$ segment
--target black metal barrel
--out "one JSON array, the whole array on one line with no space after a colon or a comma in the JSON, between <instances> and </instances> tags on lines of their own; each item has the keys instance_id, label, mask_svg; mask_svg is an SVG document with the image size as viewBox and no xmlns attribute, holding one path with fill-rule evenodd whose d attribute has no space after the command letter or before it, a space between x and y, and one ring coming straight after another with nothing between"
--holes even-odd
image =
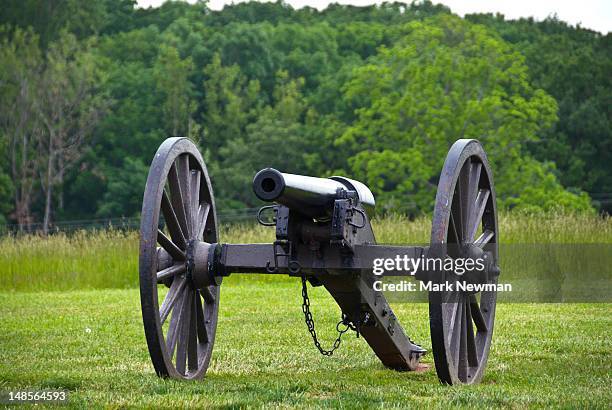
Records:
<instances>
[{"instance_id":1,"label":"black metal barrel","mask_svg":"<svg viewBox=\"0 0 612 410\"><path fill-rule=\"evenodd\" d=\"M267 202L276 202L303 214L317 219L329 217L333 210L333 204L336 199L340 198L343 191L356 191L361 204L368 213L373 210L375 203L374 197L368 187L360 182L343 177L320 178L284 173L272 168L266 168L256 174L253 181L253 189L258 198Z\"/></svg>"}]
</instances>

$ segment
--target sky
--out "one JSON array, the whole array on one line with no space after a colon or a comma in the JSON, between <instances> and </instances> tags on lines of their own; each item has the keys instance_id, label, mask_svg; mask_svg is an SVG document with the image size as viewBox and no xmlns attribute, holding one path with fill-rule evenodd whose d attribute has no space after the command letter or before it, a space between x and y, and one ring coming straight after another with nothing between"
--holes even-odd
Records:
<instances>
[{"instance_id":1,"label":"sky","mask_svg":"<svg viewBox=\"0 0 612 410\"><path fill-rule=\"evenodd\" d=\"M558 18L573 25L579 24L583 27L604 33L612 31L612 0L583 0L579 1L547 0L446 0L438 1L434 0L433 3L440 3L449 7L453 12L462 16L469 13L488 12L498 12L506 16L506 19L516 19L522 17L533 17L538 20L542 20L549 16L556 14ZM319 9L323 9L331 2L324 0L284 0L295 8L299 8L307 5ZM382 3L382 0L334 0L333 3L348 4L362 6L374 3ZM226 4L242 2L242 0L209 0L209 7L214 10L219 10ZM159 6L165 0L136 0L139 7ZM411 0L405 0L408 4Z\"/></svg>"}]
</instances>

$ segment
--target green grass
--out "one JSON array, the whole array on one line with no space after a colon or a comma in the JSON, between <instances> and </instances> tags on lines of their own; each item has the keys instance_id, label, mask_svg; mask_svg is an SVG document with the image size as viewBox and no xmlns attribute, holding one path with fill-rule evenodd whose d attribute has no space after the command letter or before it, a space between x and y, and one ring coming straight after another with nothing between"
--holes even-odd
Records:
<instances>
[{"instance_id":1,"label":"green grass","mask_svg":"<svg viewBox=\"0 0 612 410\"><path fill-rule=\"evenodd\" d=\"M110 231L90 232L82 231L71 235L59 234L46 238L34 235L15 237L6 236L0 238L0 290L17 290L24 291L117 288L130 288L138 285L138 234L134 232ZM612 218L603 218L593 215L576 215L558 214L534 215L502 214L499 219L501 243L584 243L612 243ZM430 218L422 217L412 221L402 217L389 217L372 221L378 243L397 244L428 244L431 226ZM221 241L231 243L270 242L274 240L274 229L253 225L235 225L222 228Z\"/></svg>"},{"instance_id":2,"label":"green grass","mask_svg":"<svg viewBox=\"0 0 612 410\"><path fill-rule=\"evenodd\" d=\"M210 368L204 381L186 382L159 379L155 376L148 356L141 323L138 292L134 289L119 289L61 292L1 292L0 300L0 390L23 389L66 389L70 391L70 404L77 407L247 407L336 407L353 408L376 407L476 407L609 408L612 403L610 386L612 371L610 329L612 325L612 308L607 304L547 304L543 305L499 304L493 345L487 372L479 386L443 386L438 384L430 353L423 360L429 367L427 371L399 373L384 368L364 341L353 336L345 337L339 351L331 358L321 357L313 346L301 315L299 282L268 283L239 281L230 278L223 283L218 332ZM397 304L394 308L402 324L412 338L430 348L426 304ZM312 292L313 310L321 338L330 343L339 311L329 296L318 288Z\"/></svg>"},{"instance_id":3,"label":"green grass","mask_svg":"<svg viewBox=\"0 0 612 410\"><path fill-rule=\"evenodd\" d=\"M431 353L424 357L427 371L402 373L385 369L364 341L346 334L340 349L332 359L320 356L312 344L302 317L299 283L296 279L236 274L223 281L219 325L211 366L204 381L184 382L158 379L154 374L145 343L140 314L137 267L138 235L114 231L71 235L9 237L0 238L0 392L18 389L69 389L71 406L80 407L321 407L326 406L350 408L381 407L472 407L611 408L612 344L608 334L612 324L611 304L499 304L490 363L480 386L442 386L437 382ZM612 243L612 220L593 216L575 215L501 215L500 228L503 243ZM429 219L407 220L396 216L373 221L379 243L427 244L430 227ZM392 305L401 323L413 340L430 350L427 304L396 303ZM312 307L320 336L327 346L334 338L333 328L341 312L324 289L311 289ZM222 240L235 243L272 241L274 230L246 225L223 229Z\"/></svg>"}]
</instances>

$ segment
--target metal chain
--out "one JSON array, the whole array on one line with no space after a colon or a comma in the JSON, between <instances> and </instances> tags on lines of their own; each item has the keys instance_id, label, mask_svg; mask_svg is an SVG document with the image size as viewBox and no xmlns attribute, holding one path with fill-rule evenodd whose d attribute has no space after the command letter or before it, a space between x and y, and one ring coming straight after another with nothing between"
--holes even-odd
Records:
<instances>
[{"instance_id":1,"label":"metal chain","mask_svg":"<svg viewBox=\"0 0 612 410\"><path fill-rule=\"evenodd\" d=\"M342 314L342 319L337 323L336 328L338 335L330 350L323 349L317 337L314 320L310 308L310 301L307 290L307 281L305 276L302 276L302 297L303 299L302 310L304 314L306 324L311 335L315 345L321 354L325 356L332 356L334 352L340 345L342 335L349 330L357 331L356 327L351 324L348 318L345 314ZM341 326L345 326L345 328L341 330Z\"/></svg>"}]
</instances>

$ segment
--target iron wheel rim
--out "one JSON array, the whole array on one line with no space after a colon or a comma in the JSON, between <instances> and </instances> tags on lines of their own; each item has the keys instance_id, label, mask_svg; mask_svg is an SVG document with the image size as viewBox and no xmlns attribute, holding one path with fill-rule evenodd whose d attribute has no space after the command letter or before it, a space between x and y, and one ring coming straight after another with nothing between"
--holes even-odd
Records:
<instances>
[{"instance_id":1,"label":"iron wheel rim","mask_svg":"<svg viewBox=\"0 0 612 410\"><path fill-rule=\"evenodd\" d=\"M156 152L150 168L145 189L141 217L139 266L141 303L144 329L150 356L158 376L182 379L197 379L203 377L210 363L217 324L220 287L212 285L200 290L194 288L188 274L185 259L187 241L196 239L211 243L218 242L218 228L213 193L206 167L198 150L189 139L176 137L165 140ZM159 288L169 286L164 303L159 305ZM167 235L160 228L160 214L164 216ZM168 274L165 280L158 280L158 275ZM168 255L171 260L168 267ZM167 331L163 330L167 322ZM180 199L184 196L185 202Z\"/></svg>"},{"instance_id":2,"label":"iron wheel rim","mask_svg":"<svg viewBox=\"0 0 612 410\"><path fill-rule=\"evenodd\" d=\"M492 172L485 153L479 141L462 139L453 144L445 161L439 182L432 225L431 242L432 246L456 242L476 244L490 252L493 257L493 264L498 265L498 233L495 193ZM479 300L476 295L460 294L456 303L441 302L448 294L429 292L430 327L432 347L437 374L441 382L447 384L472 384L481 381L488 359L494 327L497 291L482 291ZM454 221L462 215L468 216L459 222ZM488 282L497 284L497 276Z\"/></svg>"}]
</instances>

